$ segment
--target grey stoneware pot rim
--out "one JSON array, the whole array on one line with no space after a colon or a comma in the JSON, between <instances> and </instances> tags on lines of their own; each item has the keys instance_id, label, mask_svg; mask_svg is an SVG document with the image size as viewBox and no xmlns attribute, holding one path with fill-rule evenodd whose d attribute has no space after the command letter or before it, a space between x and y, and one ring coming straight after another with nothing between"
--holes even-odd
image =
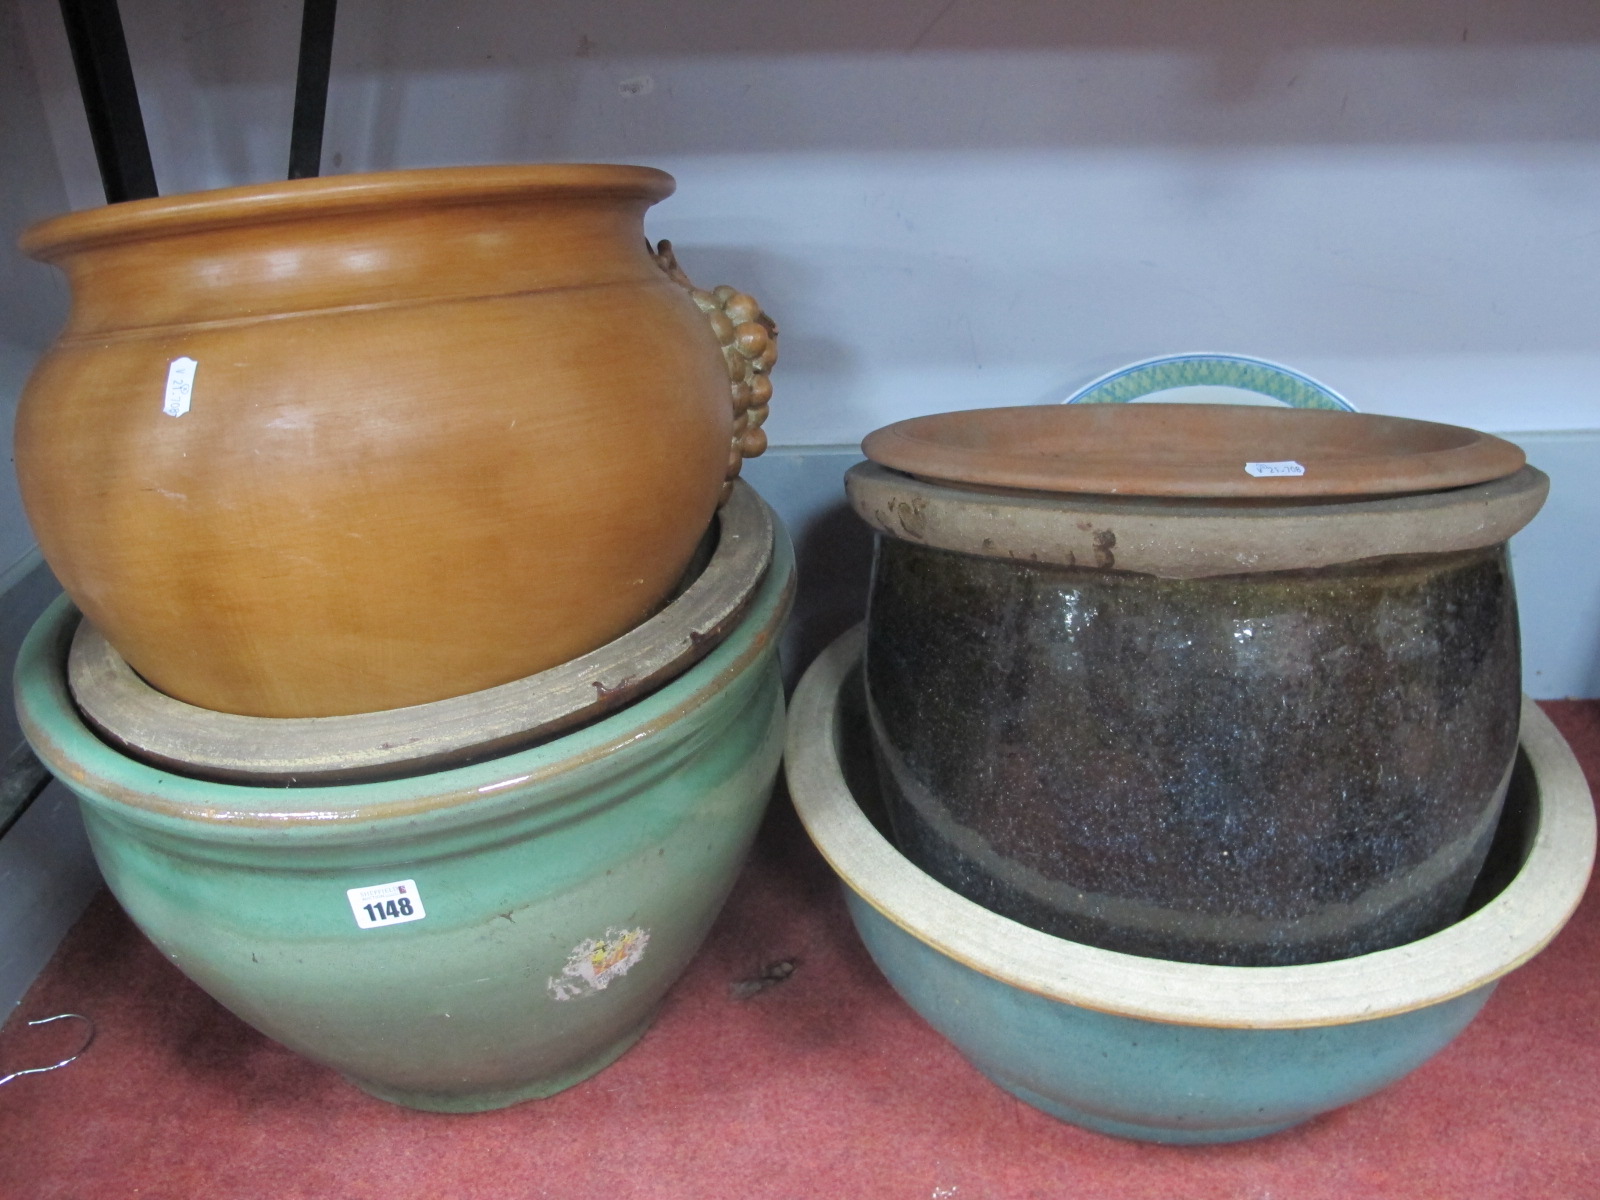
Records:
<instances>
[{"instance_id":1,"label":"grey stoneware pot rim","mask_svg":"<svg viewBox=\"0 0 1600 1200\"><path fill-rule=\"evenodd\" d=\"M1549 477L1531 465L1489 482L1441 491L1348 500L1267 503L982 489L921 478L866 461L846 472L846 491L856 513L878 533L917 544L990 558L1136 572L1171 578L1194 578L1316 568L1376 558L1476 549L1504 542L1534 518L1548 495Z\"/></svg>"},{"instance_id":2,"label":"grey stoneware pot rim","mask_svg":"<svg viewBox=\"0 0 1600 1200\"><path fill-rule=\"evenodd\" d=\"M866 627L858 626L837 639L808 669L791 701L786 759L790 795L812 840L846 886L889 921L944 955L1002 983L1082 1008L1170 1024L1253 1029L1290 1029L1370 1021L1424 1008L1484 987L1532 958L1560 931L1584 894L1595 856L1596 818L1588 787L1575 757L1547 717L1524 698L1520 741L1540 786L1537 826L1526 860L1512 881L1482 908L1438 933L1395 948L1353 958L1297 966L1243 967L1182 963L1122 954L1057 938L1000 916L940 885L904 858L863 813L842 776L835 733L841 689L862 658Z\"/></svg>"},{"instance_id":3,"label":"grey stoneware pot rim","mask_svg":"<svg viewBox=\"0 0 1600 1200\"><path fill-rule=\"evenodd\" d=\"M537 788L550 806L594 783L598 775L619 773L695 734L692 719L738 684L769 655L792 606L795 584L793 549L781 525L776 525L773 561L741 621L711 653L663 687L628 706L554 740L482 762L395 779L294 788L225 783L189 778L136 760L98 738L74 707L65 676L65 659L79 616L65 596L53 603L30 630L18 658L14 689L17 714L25 735L45 765L87 801L112 809L124 818L180 836L247 843L288 835L326 840L367 839L379 826L414 833L422 827L493 821L502 813L527 808L529 790Z\"/></svg>"}]
</instances>

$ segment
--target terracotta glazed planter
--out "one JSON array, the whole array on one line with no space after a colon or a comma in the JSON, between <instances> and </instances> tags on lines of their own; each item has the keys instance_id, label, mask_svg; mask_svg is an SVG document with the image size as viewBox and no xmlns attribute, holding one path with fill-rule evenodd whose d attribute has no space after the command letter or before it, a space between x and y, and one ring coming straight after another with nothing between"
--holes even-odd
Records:
<instances>
[{"instance_id":1,"label":"terracotta glazed planter","mask_svg":"<svg viewBox=\"0 0 1600 1200\"><path fill-rule=\"evenodd\" d=\"M782 747L784 705L775 646L793 591L793 553L780 530L771 566L734 629L702 660L649 696L552 742L477 764L376 783L290 788L203 782L133 760L100 741L81 719L68 692L65 661L78 617L64 600L39 619L19 658L16 691L19 717L40 758L79 796L91 843L107 883L142 931L199 985L251 1025L384 1099L419 1108L465 1113L555 1093L602 1068L633 1044L702 940L735 878L770 794Z\"/></svg>"},{"instance_id":2,"label":"terracotta glazed planter","mask_svg":"<svg viewBox=\"0 0 1600 1200\"><path fill-rule=\"evenodd\" d=\"M427 170L309 180L127 203L57 218L29 231L23 248L68 272L74 299L68 325L28 382L17 416L16 453L23 499L43 552L70 596L135 670L163 693L207 710L267 717L318 717L417 705L506 683L581 655L647 619L675 586L743 453L760 453L775 330L747 295L689 289L666 244L653 254L642 235L643 212L674 189L670 176L644 167L546 166Z\"/></svg>"},{"instance_id":3,"label":"terracotta glazed planter","mask_svg":"<svg viewBox=\"0 0 1600 1200\"><path fill-rule=\"evenodd\" d=\"M1066 1121L1118 1136L1173 1143L1227 1142L1270 1134L1371 1094L1413 1071L1450 1042L1479 1012L1500 979L1538 953L1561 929L1584 894L1595 853L1595 812L1582 772L1560 735L1530 701L1522 710L1521 746L1500 829L1465 916L1440 932L1380 952L1319 964L1257 967L1202 965L1126 955L1047 935L977 905L917 868L886 839L860 673L862 636L853 630L817 658L793 696L786 753L789 790L806 829L847 888L851 914L871 955L902 997L981 1071L1018 1098Z\"/></svg>"},{"instance_id":4,"label":"terracotta glazed planter","mask_svg":"<svg viewBox=\"0 0 1600 1200\"><path fill-rule=\"evenodd\" d=\"M1489 844L1515 752L1520 673L1516 606L1504 543L1538 511L1548 484L1509 443L1455 427L1345 413L1185 405L994 410L921 419L874 433L847 483L856 510L879 531L865 664L877 744L900 848L934 877L987 907L1048 932L1109 949L1193 962L1257 965L1315 962L1396 946L1445 927L1458 916Z\"/></svg>"}]
</instances>

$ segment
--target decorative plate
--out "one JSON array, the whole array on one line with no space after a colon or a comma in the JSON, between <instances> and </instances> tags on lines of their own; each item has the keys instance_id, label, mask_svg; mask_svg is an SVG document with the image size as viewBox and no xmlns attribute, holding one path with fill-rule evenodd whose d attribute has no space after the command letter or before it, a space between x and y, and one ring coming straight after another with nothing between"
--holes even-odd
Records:
<instances>
[{"instance_id":1,"label":"decorative plate","mask_svg":"<svg viewBox=\"0 0 1600 1200\"><path fill-rule=\"evenodd\" d=\"M1123 403L1183 389L1202 388L1224 391L1218 400L1250 403L1249 399L1225 396L1228 391L1273 399L1293 408L1357 411L1346 398L1313 378L1278 363L1245 355L1214 353L1185 353L1154 357L1119 368L1082 387L1064 402L1070 404L1098 404ZM1177 397L1161 396L1162 401L1174 401Z\"/></svg>"}]
</instances>

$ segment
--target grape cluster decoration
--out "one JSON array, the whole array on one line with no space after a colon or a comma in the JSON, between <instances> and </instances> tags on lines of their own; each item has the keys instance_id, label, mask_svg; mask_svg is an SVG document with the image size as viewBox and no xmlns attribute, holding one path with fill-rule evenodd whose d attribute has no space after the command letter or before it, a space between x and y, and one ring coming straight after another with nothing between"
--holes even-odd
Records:
<instances>
[{"instance_id":1,"label":"grape cluster decoration","mask_svg":"<svg viewBox=\"0 0 1600 1200\"><path fill-rule=\"evenodd\" d=\"M726 360L735 419L721 498L725 503L745 459L759 456L767 447L767 437L762 427L768 416L772 387L769 374L777 358L777 326L752 297L725 284L709 291L696 287L679 266L670 242L662 239L651 252L659 267L687 292L708 319Z\"/></svg>"}]
</instances>

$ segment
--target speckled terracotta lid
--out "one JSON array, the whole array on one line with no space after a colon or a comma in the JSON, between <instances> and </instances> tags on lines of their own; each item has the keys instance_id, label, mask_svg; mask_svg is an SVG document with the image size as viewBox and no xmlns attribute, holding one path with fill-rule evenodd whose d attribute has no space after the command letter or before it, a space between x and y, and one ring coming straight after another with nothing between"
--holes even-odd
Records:
<instances>
[{"instance_id":1,"label":"speckled terracotta lid","mask_svg":"<svg viewBox=\"0 0 1600 1200\"><path fill-rule=\"evenodd\" d=\"M1519 446L1482 432L1445 424L1369 414L1233 405L1139 403L978 409L918 417L883 427L866 437L862 450L874 463L919 477L977 487L1126 496L1261 499L1395 495L1462 487L1512 475L1526 460Z\"/></svg>"}]
</instances>

